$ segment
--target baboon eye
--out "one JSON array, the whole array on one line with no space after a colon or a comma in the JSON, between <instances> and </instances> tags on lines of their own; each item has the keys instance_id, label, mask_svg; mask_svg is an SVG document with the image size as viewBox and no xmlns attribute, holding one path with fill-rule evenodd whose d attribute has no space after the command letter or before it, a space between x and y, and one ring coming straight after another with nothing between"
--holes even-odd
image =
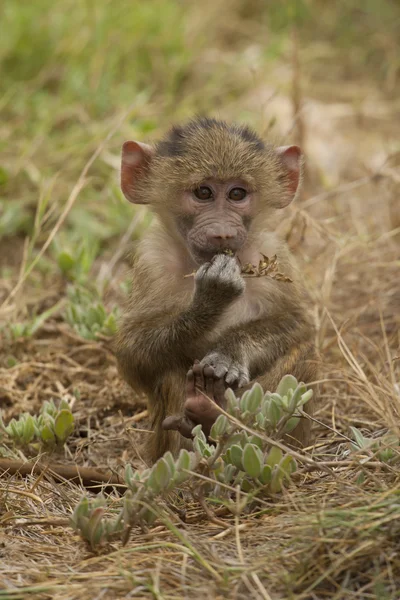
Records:
<instances>
[{"instance_id":1,"label":"baboon eye","mask_svg":"<svg viewBox=\"0 0 400 600\"><path fill-rule=\"evenodd\" d=\"M237 187L238 188L234 188L229 192L228 197L232 200L236 201L240 201L244 199L247 195L247 193L245 189Z\"/></svg>"},{"instance_id":2,"label":"baboon eye","mask_svg":"<svg viewBox=\"0 0 400 600\"><path fill-rule=\"evenodd\" d=\"M193 191L196 197L200 200L208 200L213 197L212 196L212 191L209 187L205 186L201 186Z\"/></svg>"}]
</instances>

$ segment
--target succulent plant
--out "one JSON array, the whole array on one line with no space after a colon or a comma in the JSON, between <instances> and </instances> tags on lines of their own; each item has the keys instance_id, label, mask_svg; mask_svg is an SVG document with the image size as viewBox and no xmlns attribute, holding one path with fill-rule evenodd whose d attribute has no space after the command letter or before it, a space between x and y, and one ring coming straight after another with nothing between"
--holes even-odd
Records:
<instances>
[{"instance_id":1,"label":"succulent plant","mask_svg":"<svg viewBox=\"0 0 400 600\"><path fill-rule=\"evenodd\" d=\"M121 511L114 519L106 518L104 506L100 501L91 503L84 497L71 519L72 525L92 548L97 544L103 544L121 533L123 543L127 542L131 528L136 524L144 528L154 522L162 509L162 501L177 487L188 482L195 497L224 497L226 501L238 485L243 492L249 492L252 498L259 494L275 494L280 492L284 483L288 482L297 465L291 454L286 454L271 442L292 430L301 417L299 410L312 396L312 390L308 390L291 375L287 375L281 381L275 393L264 393L260 385L256 383L238 399L231 389L226 391L227 405L226 414L221 414L215 421L208 440L198 424L193 430L193 452L182 449L176 459L169 451L149 469L134 471L129 463L125 469L125 481L128 489L125 494ZM202 479L196 478L196 473L201 473ZM246 429L256 432L250 434Z\"/></svg>"},{"instance_id":2,"label":"succulent plant","mask_svg":"<svg viewBox=\"0 0 400 600\"><path fill-rule=\"evenodd\" d=\"M6 427L0 415L0 439L3 436L17 445L22 446L32 445L48 450L63 446L75 428L74 417L71 411L69 403L63 398L57 407L53 400L44 402L39 414L33 416L28 413L23 413L16 419L12 418Z\"/></svg>"}]
</instances>

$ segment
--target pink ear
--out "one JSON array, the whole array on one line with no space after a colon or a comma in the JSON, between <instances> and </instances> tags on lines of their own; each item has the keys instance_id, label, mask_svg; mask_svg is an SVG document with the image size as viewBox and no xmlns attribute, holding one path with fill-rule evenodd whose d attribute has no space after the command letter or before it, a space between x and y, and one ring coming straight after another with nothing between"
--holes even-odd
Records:
<instances>
[{"instance_id":1,"label":"pink ear","mask_svg":"<svg viewBox=\"0 0 400 600\"><path fill-rule=\"evenodd\" d=\"M151 146L141 143L133 141L128 141L123 144L121 162L121 189L127 199L133 203L142 204L147 203L139 198L136 192L136 184L139 179L144 176L149 167L154 152Z\"/></svg>"},{"instance_id":2,"label":"pink ear","mask_svg":"<svg viewBox=\"0 0 400 600\"><path fill-rule=\"evenodd\" d=\"M302 153L300 147L292 145L294 146L286 146L278 147L276 150L285 172L286 176L284 175L283 177L286 183L286 188L288 193L286 198L282 199L282 207L287 206L294 199L299 185L301 173L301 159Z\"/></svg>"}]
</instances>

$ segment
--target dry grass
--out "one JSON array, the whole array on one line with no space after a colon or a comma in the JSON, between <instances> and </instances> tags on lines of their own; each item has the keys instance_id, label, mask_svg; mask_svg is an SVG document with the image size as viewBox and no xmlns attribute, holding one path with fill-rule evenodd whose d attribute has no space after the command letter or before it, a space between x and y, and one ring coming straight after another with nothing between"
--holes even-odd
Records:
<instances>
[{"instance_id":1,"label":"dry grass","mask_svg":"<svg viewBox=\"0 0 400 600\"><path fill-rule=\"evenodd\" d=\"M340 79L315 82L305 74L318 69L319 61L305 52L302 119L309 165L306 195L291 211L282 228L303 269L318 327L317 342L323 361L321 403L316 416L317 440L308 453L331 471L301 469L295 485L256 514L219 517L219 524L209 522L200 507L187 499L175 497L169 520L158 523L146 533L136 530L124 549L117 543L93 556L68 525L68 519L83 491L69 482L57 482L48 476L0 476L0 598L102 599L135 597L164 599L205 598L329 600L400 598L400 468L350 451L350 425L375 438L390 430L400 435L400 214L399 103L395 94L378 91L374 74L352 84ZM167 116L158 127L163 128L176 113L171 107L174 90L165 95L158 90L147 106L136 101L132 125L132 110L124 100L102 121L85 101L68 104L67 91L54 115L33 132L25 131L20 120L27 107L13 107L6 95L0 102L9 121L2 126L7 136L13 129L13 161L3 160L11 175L5 197L27 194L26 216L33 224L34 212L47 193L52 198L41 218L25 237L23 226L5 231L0 239L0 318L5 327L0 334L0 401L4 418L37 411L46 398L73 397L78 430L59 462L119 469L128 461L141 466L140 442L146 434L145 399L133 395L119 378L108 338L85 340L65 321L66 284L52 253L51 237L76 244L80 218L94 223L94 235L112 218L113 226L102 238L102 247L89 271L88 281L101 283L101 297L108 309L123 302L127 273L126 252L132 236L140 235L145 216L117 203L113 216L107 206L115 197L114 168L121 139L137 134L145 138L145 122L155 120L165 107ZM247 119L261 130L269 130L271 115L278 117L272 133L284 136L294 128L290 94L290 72L284 59L276 59L272 66L260 58L261 41L243 54L230 48L232 33L226 24L223 47L214 56L208 48L196 47L194 59L186 58L182 68L189 80L192 100L201 93L205 67L213 69L223 62L221 86L228 88L223 116ZM29 320L61 301L59 308L34 334L14 339L8 325ZM39 98L41 81L51 87L54 65L50 64L29 82L31 98ZM251 90L230 84L238 73L252 83ZM78 129L61 135L75 118L86 131L86 141ZM182 101L183 116L199 107L200 102ZM42 138L54 127L55 138L46 149ZM103 56L100 51L90 68L94 78ZM163 68L156 60L149 68L160 76ZM192 6L192 26L202 18ZM259 31L256 17L245 25ZM212 83L209 96L218 97ZM121 117L127 110L129 116L121 125ZM65 138L76 153L64 147ZM130 235L123 237L130 219ZM268 67L269 86L263 82Z\"/></svg>"}]
</instances>

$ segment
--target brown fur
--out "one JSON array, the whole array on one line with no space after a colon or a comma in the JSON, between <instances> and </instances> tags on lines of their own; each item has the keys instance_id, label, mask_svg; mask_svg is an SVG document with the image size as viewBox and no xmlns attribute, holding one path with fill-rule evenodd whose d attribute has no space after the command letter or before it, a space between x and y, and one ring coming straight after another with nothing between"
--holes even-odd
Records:
<instances>
[{"instance_id":1,"label":"brown fur","mask_svg":"<svg viewBox=\"0 0 400 600\"><path fill-rule=\"evenodd\" d=\"M166 416L182 412L185 396L185 376L195 359L203 359L208 353L218 350L249 366L252 383L257 379L264 389L273 391L284 374L291 373L307 384L317 378L312 324L307 312L304 294L287 248L266 225L273 223L273 208L287 204L290 185L285 178L285 172L273 147L265 145L247 128L231 127L212 120L202 124L197 120L185 129L173 130L156 148L145 175L140 178L135 188L136 202L150 203L156 215L153 224L139 244L133 269L133 289L129 305L117 336L116 353L122 375L133 388L143 390L148 396L152 433L148 438L147 457L153 462L169 449L175 454L186 443L177 432L164 431L160 425ZM277 254L281 270L294 279L293 283L276 281L268 277L246 279L245 292L228 302L217 299L217 292L199 307L196 303L196 284L193 278L183 278L198 267L176 227L176 217L183 210L179 199L185 191L212 176L221 180L243 178L253 187L256 200L246 243L237 255L244 262L258 262L261 252L269 256ZM308 445L310 438L309 421L304 420L292 434L301 445Z\"/></svg>"}]
</instances>

